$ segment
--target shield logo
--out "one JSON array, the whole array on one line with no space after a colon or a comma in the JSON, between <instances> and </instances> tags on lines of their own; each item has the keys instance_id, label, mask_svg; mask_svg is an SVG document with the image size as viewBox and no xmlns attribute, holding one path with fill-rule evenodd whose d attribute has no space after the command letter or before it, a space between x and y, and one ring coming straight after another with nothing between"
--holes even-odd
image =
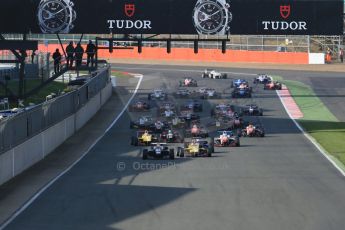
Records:
<instances>
[{"instance_id":1,"label":"shield logo","mask_svg":"<svg viewBox=\"0 0 345 230\"><path fill-rule=\"evenodd\" d=\"M280 8L280 14L282 18L286 19L290 16L291 10L291 6L289 5L281 5Z\"/></svg>"},{"instance_id":2,"label":"shield logo","mask_svg":"<svg viewBox=\"0 0 345 230\"><path fill-rule=\"evenodd\" d=\"M125 4L124 11L127 17L132 17L134 15L135 11L135 5L133 4Z\"/></svg>"}]
</instances>

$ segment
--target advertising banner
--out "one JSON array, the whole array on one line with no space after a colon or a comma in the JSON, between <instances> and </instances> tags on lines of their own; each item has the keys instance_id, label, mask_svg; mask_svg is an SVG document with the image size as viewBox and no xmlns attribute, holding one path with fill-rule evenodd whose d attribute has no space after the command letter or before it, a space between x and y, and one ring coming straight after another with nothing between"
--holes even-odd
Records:
<instances>
[{"instance_id":1,"label":"advertising banner","mask_svg":"<svg viewBox=\"0 0 345 230\"><path fill-rule=\"evenodd\" d=\"M194 34L216 35L237 34L260 34L267 35L271 34L284 35L338 35L343 34L343 12L344 4L342 0L288 1L272 0L137 0L0 0L0 33L24 33L24 32L53 34L57 33L90 34Z\"/></svg>"}]
</instances>

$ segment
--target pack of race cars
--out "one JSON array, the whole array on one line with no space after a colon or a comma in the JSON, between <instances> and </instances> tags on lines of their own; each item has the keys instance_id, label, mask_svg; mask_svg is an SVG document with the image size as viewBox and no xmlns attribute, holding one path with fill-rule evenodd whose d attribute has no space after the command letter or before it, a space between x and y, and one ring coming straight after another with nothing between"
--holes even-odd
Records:
<instances>
[{"instance_id":1,"label":"pack of race cars","mask_svg":"<svg viewBox=\"0 0 345 230\"><path fill-rule=\"evenodd\" d=\"M210 116L202 117L200 113L204 111L203 100L226 98L214 89L209 87L202 87L197 90L191 90L187 89L198 87L198 81L192 78L186 78L179 81L178 88L175 93L171 94L162 89L155 89L148 94L147 100L138 100L133 102L129 107L129 112L134 113L141 112L150 113L150 115L143 115L134 120L130 121L130 128L134 130L131 140L131 145L136 146L142 146L142 159L175 159L175 157L211 157L215 151L215 147L241 147L240 140L243 137L265 137L265 130L261 124L254 124L246 121L246 117L253 116L263 116L264 111L255 104L245 104L241 106L223 102L215 104L211 109ZM247 80L241 79L236 79L231 81L230 86L233 90L231 93L231 98L252 98L253 89ZM261 74L252 82L256 85L263 84L265 89L272 90L277 90L281 89L281 83L273 81L272 77ZM212 70L205 70L202 74L202 78L221 79L227 79L228 75ZM169 99L173 96L173 100ZM175 102L178 98L179 102ZM205 124L204 120L208 120Z\"/></svg>"}]
</instances>

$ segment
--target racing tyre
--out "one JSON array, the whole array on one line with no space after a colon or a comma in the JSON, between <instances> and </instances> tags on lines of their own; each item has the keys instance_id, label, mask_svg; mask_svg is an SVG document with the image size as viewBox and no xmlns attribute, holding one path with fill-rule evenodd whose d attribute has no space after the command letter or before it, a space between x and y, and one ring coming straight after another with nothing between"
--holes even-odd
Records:
<instances>
[{"instance_id":1,"label":"racing tyre","mask_svg":"<svg viewBox=\"0 0 345 230\"><path fill-rule=\"evenodd\" d=\"M240 142L239 140L236 144L236 147L240 147Z\"/></svg>"},{"instance_id":2,"label":"racing tyre","mask_svg":"<svg viewBox=\"0 0 345 230\"><path fill-rule=\"evenodd\" d=\"M149 150L145 149L143 151L142 159L145 160L148 158L148 151Z\"/></svg>"},{"instance_id":3,"label":"racing tyre","mask_svg":"<svg viewBox=\"0 0 345 230\"><path fill-rule=\"evenodd\" d=\"M149 93L148 98L148 100L151 100L151 95Z\"/></svg>"},{"instance_id":4,"label":"racing tyre","mask_svg":"<svg viewBox=\"0 0 345 230\"><path fill-rule=\"evenodd\" d=\"M136 137L132 137L131 142L132 145L134 146L138 146L138 139Z\"/></svg>"}]
</instances>

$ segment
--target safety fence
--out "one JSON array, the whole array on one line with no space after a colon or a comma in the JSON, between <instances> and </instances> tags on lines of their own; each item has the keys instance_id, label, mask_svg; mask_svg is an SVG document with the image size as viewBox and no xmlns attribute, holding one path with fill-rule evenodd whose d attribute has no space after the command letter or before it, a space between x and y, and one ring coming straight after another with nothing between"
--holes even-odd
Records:
<instances>
[{"instance_id":1,"label":"safety fence","mask_svg":"<svg viewBox=\"0 0 345 230\"><path fill-rule=\"evenodd\" d=\"M0 121L0 154L1 154L24 142L32 137L49 128L75 113L81 108L92 98L102 90L110 81L110 66L93 73L89 80L81 87L71 92L43 103L32 108L24 110L16 115L4 119Z\"/></svg>"}]
</instances>

